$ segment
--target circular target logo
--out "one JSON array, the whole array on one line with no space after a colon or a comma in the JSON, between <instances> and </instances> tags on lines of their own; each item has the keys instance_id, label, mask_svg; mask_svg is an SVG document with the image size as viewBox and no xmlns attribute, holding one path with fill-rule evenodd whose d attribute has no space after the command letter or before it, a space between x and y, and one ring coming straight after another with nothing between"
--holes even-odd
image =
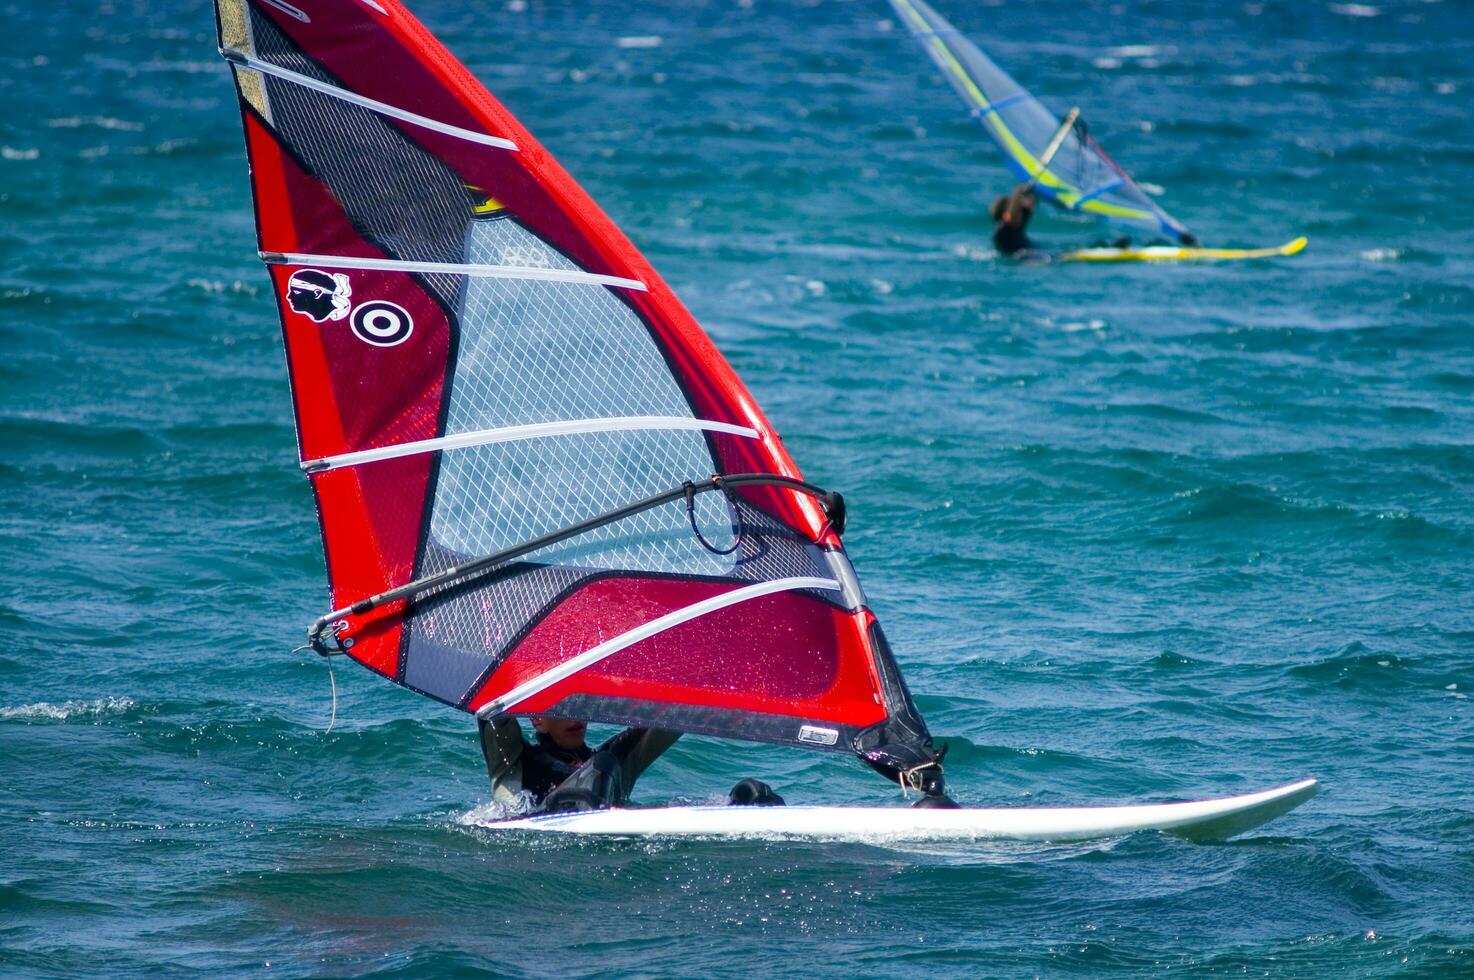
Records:
<instances>
[{"instance_id":1,"label":"circular target logo","mask_svg":"<svg viewBox=\"0 0 1474 980\"><path fill-rule=\"evenodd\" d=\"M353 309L350 324L353 333L361 340L374 346L391 347L403 343L412 333L414 321L406 309L392 302L377 300L363 303Z\"/></svg>"}]
</instances>

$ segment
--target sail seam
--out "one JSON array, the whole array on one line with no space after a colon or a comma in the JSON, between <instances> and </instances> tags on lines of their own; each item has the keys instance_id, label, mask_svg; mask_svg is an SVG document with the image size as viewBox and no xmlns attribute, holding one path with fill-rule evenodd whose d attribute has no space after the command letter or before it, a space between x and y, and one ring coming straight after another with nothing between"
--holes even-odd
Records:
<instances>
[{"instance_id":1,"label":"sail seam","mask_svg":"<svg viewBox=\"0 0 1474 980\"><path fill-rule=\"evenodd\" d=\"M258 59L236 49L222 48L221 53L226 60L237 67L253 70L326 95L331 97L416 126L483 145L514 151L520 149L513 141L462 128L357 94L351 91Z\"/></svg>"},{"instance_id":2,"label":"sail seam","mask_svg":"<svg viewBox=\"0 0 1474 980\"><path fill-rule=\"evenodd\" d=\"M550 268L400 260L323 254L263 252L258 253L266 264L316 266L374 271L407 272L550 281L609 286L646 292L645 283L635 279L571 270Z\"/></svg>"},{"instance_id":3,"label":"sail seam","mask_svg":"<svg viewBox=\"0 0 1474 980\"><path fill-rule=\"evenodd\" d=\"M705 419L656 416L629 416L539 423L475 431L375 448L303 461L300 467L310 474L359 464L449 449L465 448L539 438L597 432L659 430L688 430L717 432L757 439L760 433L750 427Z\"/></svg>"},{"instance_id":4,"label":"sail seam","mask_svg":"<svg viewBox=\"0 0 1474 980\"><path fill-rule=\"evenodd\" d=\"M758 583L721 594L674 611L610 639L530 679L490 702L476 712L478 717L489 718L504 713L520 703L571 676L643 640L705 615L736 604L776 593L806 589L843 591L836 580L813 577L794 577Z\"/></svg>"}]
</instances>

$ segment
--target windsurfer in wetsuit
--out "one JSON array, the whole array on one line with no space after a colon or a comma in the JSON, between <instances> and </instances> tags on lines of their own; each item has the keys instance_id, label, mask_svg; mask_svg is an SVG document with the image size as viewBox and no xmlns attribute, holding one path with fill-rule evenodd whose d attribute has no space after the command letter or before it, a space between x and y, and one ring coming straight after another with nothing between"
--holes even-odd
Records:
<instances>
[{"instance_id":1,"label":"windsurfer in wetsuit","mask_svg":"<svg viewBox=\"0 0 1474 980\"><path fill-rule=\"evenodd\" d=\"M478 719L481 743L493 787L493 799L505 805L516 805L525 791L543 811L580 810L619 806L626 802L638 776L678 739L680 733L632 727L592 750L585 742L587 724L580 720L535 716L532 721L537 740L528 743L516 718L504 714L490 721Z\"/></svg>"},{"instance_id":2,"label":"windsurfer in wetsuit","mask_svg":"<svg viewBox=\"0 0 1474 980\"><path fill-rule=\"evenodd\" d=\"M992 238L995 248L1001 255L1011 256L1021 252L1031 250L1033 246L1026 234L1027 227L1037 204L1037 199L1030 184L1021 184L1012 191L995 199L990 207L990 216L995 222Z\"/></svg>"},{"instance_id":3,"label":"windsurfer in wetsuit","mask_svg":"<svg viewBox=\"0 0 1474 980\"><path fill-rule=\"evenodd\" d=\"M625 805L637 778L681 736L679 732L631 727L592 750L585 741L587 725L583 720L533 716L536 741L528 743L516 718L503 715L491 720L478 719L481 743L493 787L493 800L506 806L517 806L523 793L529 794L540 812L593 810ZM728 799L735 805L782 805L784 801L765 784L751 778L737 783Z\"/></svg>"}]
</instances>

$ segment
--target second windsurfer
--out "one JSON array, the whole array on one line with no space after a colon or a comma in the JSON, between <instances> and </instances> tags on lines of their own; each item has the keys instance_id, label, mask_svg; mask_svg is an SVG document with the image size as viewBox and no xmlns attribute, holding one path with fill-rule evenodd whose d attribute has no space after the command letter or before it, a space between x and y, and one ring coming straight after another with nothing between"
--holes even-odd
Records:
<instances>
[{"instance_id":1,"label":"second windsurfer","mask_svg":"<svg viewBox=\"0 0 1474 980\"><path fill-rule=\"evenodd\" d=\"M1031 250L1033 246L1025 232L1037 205L1037 199L1030 184L1021 184L1009 193L998 197L992 203L989 213L995 223L992 236L994 245L999 254L1009 256Z\"/></svg>"}]
</instances>

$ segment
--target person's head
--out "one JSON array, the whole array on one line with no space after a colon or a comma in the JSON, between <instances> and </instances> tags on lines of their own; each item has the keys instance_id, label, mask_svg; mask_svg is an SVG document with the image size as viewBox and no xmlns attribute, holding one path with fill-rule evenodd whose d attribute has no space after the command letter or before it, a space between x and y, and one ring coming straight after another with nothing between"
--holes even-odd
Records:
<instances>
[{"instance_id":1,"label":"person's head","mask_svg":"<svg viewBox=\"0 0 1474 980\"><path fill-rule=\"evenodd\" d=\"M1027 225L1037 204L1037 200L1032 190L1017 191L998 197L990 206L990 215L993 220L1014 228L1022 228Z\"/></svg>"},{"instance_id":2,"label":"person's head","mask_svg":"<svg viewBox=\"0 0 1474 980\"><path fill-rule=\"evenodd\" d=\"M586 721L575 719L565 719L539 715L532 718L533 727L540 734L546 735L559 747L566 750L575 750L584 746L587 727Z\"/></svg>"}]
</instances>

